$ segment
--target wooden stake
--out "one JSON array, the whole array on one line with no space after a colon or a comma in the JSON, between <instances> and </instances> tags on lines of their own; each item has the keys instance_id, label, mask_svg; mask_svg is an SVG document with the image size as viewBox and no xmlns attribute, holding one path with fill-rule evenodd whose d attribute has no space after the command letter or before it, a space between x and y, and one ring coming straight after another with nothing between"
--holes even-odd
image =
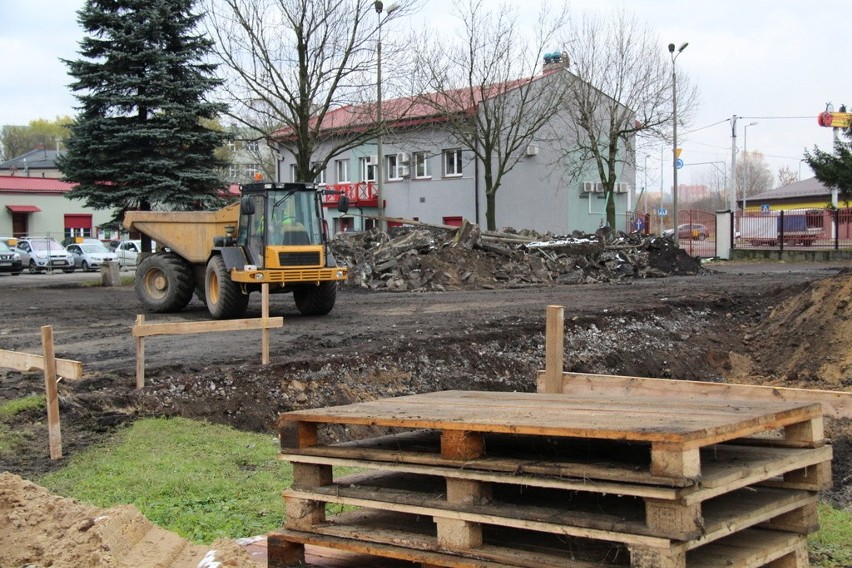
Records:
<instances>
[{"instance_id":1,"label":"wooden stake","mask_svg":"<svg viewBox=\"0 0 852 568\"><path fill-rule=\"evenodd\" d=\"M269 365L270 363L269 347L270 339L270 332L268 327L264 327L262 330L262 365ZM262 319L266 321L269 319L269 284L265 283L262 286Z\"/></svg>"},{"instance_id":2,"label":"wooden stake","mask_svg":"<svg viewBox=\"0 0 852 568\"><path fill-rule=\"evenodd\" d=\"M59 410L55 355L52 326L41 326L42 343L43 347L45 384L47 408L50 457L54 460L62 458L62 446Z\"/></svg>"},{"instance_id":3,"label":"wooden stake","mask_svg":"<svg viewBox=\"0 0 852 568\"><path fill-rule=\"evenodd\" d=\"M564 348L564 306L551 305L547 307L545 370L543 377L543 384L538 387L539 392L561 394L563 390L562 383Z\"/></svg>"},{"instance_id":4,"label":"wooden stake","mask_svg":"<svg viewBox=\"0 0 852 568\"><path fill-rule=\"evenodd\" d=\"M141 390L144 386L145 378L145 359L144 336L140 335L136 337L136 350L137 354L136 361L136 388ZM143 314L138 314L136 320L136 326L144 326L145 318Z\"/></svg>"}]
</instances>

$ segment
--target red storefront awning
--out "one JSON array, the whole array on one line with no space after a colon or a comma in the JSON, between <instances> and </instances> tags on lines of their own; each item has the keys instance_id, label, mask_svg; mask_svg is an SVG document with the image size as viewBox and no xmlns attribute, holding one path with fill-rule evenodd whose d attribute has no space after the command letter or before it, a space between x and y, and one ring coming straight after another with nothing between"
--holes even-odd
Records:
<instances>
[{"instance_id":1,"label":"red storefront awning","mask_svg":"<svg viewBox=\"0 0 852 568\"><path fill-rule=\"evenodd\" d=\"M28 213L41 212L41 209L39 207L32 205L6 205L6 207L10 212L15 213Z\"/></svg>"}]
</instances>

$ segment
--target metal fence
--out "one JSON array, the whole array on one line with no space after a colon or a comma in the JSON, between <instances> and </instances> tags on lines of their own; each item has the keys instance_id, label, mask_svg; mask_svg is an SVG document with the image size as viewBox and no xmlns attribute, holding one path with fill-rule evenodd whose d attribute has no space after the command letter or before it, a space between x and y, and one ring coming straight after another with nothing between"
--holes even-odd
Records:
<instances>
[{"instance_id":1,"label":"metal fence","mask_svg":"<svg viewBox=\"0 0 852 568\"><path fill-rule=\"evenodd\" d=\"M758 213L738 213L733 219L734 248L743 249L808 250L835 250L852 248L852 208L829 208L827 209L801 209L782 211L770 211Z\"/></svg>"}]
</instances>

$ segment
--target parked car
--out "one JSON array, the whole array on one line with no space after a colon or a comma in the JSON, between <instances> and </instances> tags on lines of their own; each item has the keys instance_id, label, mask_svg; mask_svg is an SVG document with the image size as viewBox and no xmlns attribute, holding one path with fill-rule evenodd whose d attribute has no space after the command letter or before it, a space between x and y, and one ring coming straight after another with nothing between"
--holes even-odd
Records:
<instances>
[{"instance_id":1,"label":"parked car","mask_svg":"<svg viewBox=\"0 0 852 568\"><path fill-rule=\"evenodd\" d=\"M97 269L106 261L117 261L117 255L109 250L99 241L95 243L89 242L85 242L81 244L70 244L66 246L66 250L73 256L73 263L76 268L80 268L85 271Z\"/></svg>"},{"instance_id":2,"label":"parked car","mask_svg":"<svg viewBox=\"0 0 852 568\"><path fill-rule=\"evenodd\" d=\"M0 240L0 272L7 272L13 275L19 275L23 269L23 265L20 254L8 246L4 241Z\"/></svg>"},{"instance_id":3,"label":"parked car","mask_svg":"<svg viewBox=\"0 0 852 568\"><path fill-rule=\"evenodd\" d=\"M142 249L141 244L141 240L126 240L119 243L115 250L115 252L120 268L136 268L138 256Z\"/></svg>"},{"instance_id":4,"label":"parked car","mask_svg":"<svg viewBox=\"0 0 852 568\"><path fill-rule=\"evenodd\" d=\"M42 272L52 268L60 268L64 272L69 273L74 272L73 258L57 240L47 237L23 237L18 240L15 251L20 254L23 265L27 267L31 273Z\"/></svg>"},{"instance_id":5,"label":"parked car","mask_svg":"<svg viewBox=\"0 0 852 568\"><path fill-rule=\"evenodd\" d=\"M705 225L696 223L682 224L678 226L678 240L704 240L708 238L710 233ZM664 236L672 237L674 233L674 229L668 229L663 232Z\"/></svg>"},{"instance_id":6,"label":"parked car","mask_svg":"<svg viewBox=\"0 0 852 568\"><path fill-rule=\"evenodd\" d=\"M76 236L72 237L67 237L62 240L61 244L65 247L71 244L105 244L100 239L89 237L83 237Z\"/></svg>"}]
</instances>

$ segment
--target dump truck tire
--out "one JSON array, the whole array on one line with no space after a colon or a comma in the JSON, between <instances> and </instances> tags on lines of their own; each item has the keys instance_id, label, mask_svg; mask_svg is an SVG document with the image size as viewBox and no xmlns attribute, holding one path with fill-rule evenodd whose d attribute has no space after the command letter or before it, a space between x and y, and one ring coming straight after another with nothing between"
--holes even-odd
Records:
<instances>
[{"instance_id":1,"label":"dump truck tire","mask_svg":"<svg viewBox=\"0 0 852 568\"><path fill-rule=\"evenodd\" d=\"M175 312L182 310L191 300L195 285L191 266L180 257L172 253L155 253L142 261L137 268L134 287L137 295L141 302L154 312L162 313Z\"/></svg>"},{"instance_id":2,"label":"dump truck tire","mask_svg":"<svg viewBox=\"0 0 852 568\"><path fill-rule=\"evenodd\" d=\"M245 313L248 303L248 295L242 293L240 286L232 281L222 258L218 255L212 257L208 262L205 277L205 295L208 311L214 319L229 319L242 317Z\"/></svg>"},{"instance_id":3,"label":"dump truck tire","mask_svg":"<svg viewBox=\"0 0 852 568\"><path fill-rule=\"evenodd\" d=\"M297 308L302 315L326 315L333 309L336 300L337 282L332 281L330 282L324 282L317 286L307 286L294 289L293 295Z\"/></svg>"}]
</instances>

